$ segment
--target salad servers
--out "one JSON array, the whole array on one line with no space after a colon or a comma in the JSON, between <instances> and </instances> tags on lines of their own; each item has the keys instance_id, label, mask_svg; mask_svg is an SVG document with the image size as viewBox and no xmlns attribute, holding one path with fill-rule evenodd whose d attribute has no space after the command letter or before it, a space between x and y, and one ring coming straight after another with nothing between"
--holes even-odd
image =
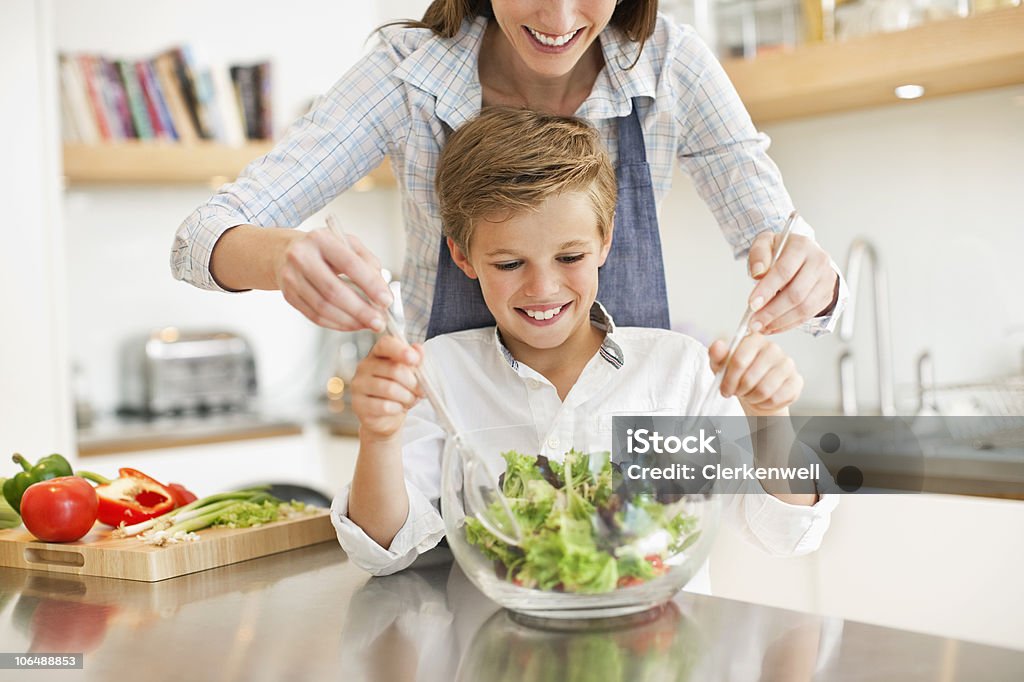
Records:
<instances>
[{"instance_id":1,"label":"salad servers","mask_svg":"<svg viewBox=\"0 0 1024 682\"><path fill-rule=\"evenodd\" d=\"M713 383L702 399L694 416L704 416L710 403L715 397L721 386L725 370L742 340L750 333L749 324L754 311L748 303L746 310L729 345L727 354L721 368L715 375ZM794 209L789 215L783 229L779 240L773 251L768 270L777 262L788 240L795 222L799 215Z\"/></svg>"},{"instance_id":2,"label":"salad servers","mask_svg":"<svg viewBox=\"0 0 1024 682\"><path fill-rule=\"evenodd\" d=\"M521 528L501 488L491 486L495 500L501 505L504 519L494 519L483 493L485 487L471 484L477 476L484 476L486 481L497 481L498 477L494 476L486 460L467 444L456 425L445 402L420 366L413 369L414 375L426 398L436 414L439 424L452 441L464 462L465 476L471 483L465 486L468 505L474 515L486 529L505 542L512 545L520 545L523 537ZM396 317L391 307L376 306L385 314L385 332L410 346L403 326ZM326 217L326 224L331 233L348 245L348 237L332 214ZM371 301L364 292L360 292L366 300ZM348 282L353 288L358 289L353 283Z\"/></svg>"}]
</instances>

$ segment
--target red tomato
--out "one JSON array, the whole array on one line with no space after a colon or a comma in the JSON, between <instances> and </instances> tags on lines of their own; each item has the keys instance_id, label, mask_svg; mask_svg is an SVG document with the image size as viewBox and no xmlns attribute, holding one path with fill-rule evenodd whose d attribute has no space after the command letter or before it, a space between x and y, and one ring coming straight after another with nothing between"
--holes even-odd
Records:
<instances>
[{"instance_id":1,"label":"red tomato","mask_svg":"<svg viewBox=\"0 0 1024 682\"><path fill-rule=\"evenodd\" d=\"M638 577L634 576L623 576L618 579L617 583L617 587L630 587L644 583L644 580Z\"/></svg>"},{"instance_id":2,"label":"red tomato","mask_svg":"<svg viewBox=\"0 0 1024 682\"><path fill-rule=\"evenodd\" d=\"M197 500L197 496L182 485L178 483L168 483L166 487L172 494L176 507L180 507Z\"/></svg>"},{"instance_id":3,"label":"red tomato","mask_svg":"<svg viewBox=\"0 0 1024 682\"><path fill-rule=\"evenodd\" d=\"M25 526L37 539L50 542L65 542L77 540L87 534L97 520L98 508L98 497L93 487L84 479L73 476L55 478L33 484L25 491L21 504L21 515Z\"/></svg>"},{"instance_id":4,"label":"red tomato","mask_svg":"<svg viewBox=\"0 0 1024 682\"><path fill-rule=\"evenodd\" d=\"M656 575L661 575L667 570L660 556L655 554L645 556L645 560L651 565Z\"/></svg>"}]
</instances>

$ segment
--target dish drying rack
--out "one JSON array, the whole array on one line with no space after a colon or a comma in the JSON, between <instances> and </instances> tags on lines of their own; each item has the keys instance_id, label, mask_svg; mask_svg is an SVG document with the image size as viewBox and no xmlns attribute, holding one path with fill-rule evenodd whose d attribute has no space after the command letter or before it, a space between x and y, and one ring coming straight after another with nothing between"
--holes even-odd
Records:
<instances>
[{"instance_id":1,"label":"dish drying rack","mask_svg":"<svg viewBox=\"0 0 1024 682\"><path fill-rule=\"evenodd\" d=\"M928 413L957 418L945 420L945 425L954 439L971 443L977 448L1024 447L1024 375L1017 375L987 382L935 385L923 390L921 396L922 414Z\"/></svg>"}]
</instances>

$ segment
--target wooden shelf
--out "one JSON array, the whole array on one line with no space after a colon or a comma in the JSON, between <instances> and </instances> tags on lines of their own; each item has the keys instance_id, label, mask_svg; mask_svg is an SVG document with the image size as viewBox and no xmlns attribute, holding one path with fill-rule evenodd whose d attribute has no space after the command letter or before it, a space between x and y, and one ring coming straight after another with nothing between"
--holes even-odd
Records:
<instances>
[{"instance_id":1,"label":"wooden shelf","mask_svg":"<svg viewBox=\"0 0 1024 682\"><path fill-rule=\"evenodd\" d=\"M70 186L105 184L206 184L217 186L234 179L248 162L270 151L272 142L251 142L239 147L231 147L212 143L204 143L191 145L129 141L101 145L65 144L63 149L64 171L67 182ZM397 185L386 160L353 188L358 191Z\"/></svg>"},{"instance_id":2,"label":"wooden shelf","mask_svg":"<svg viewBox=\"0 0 1024 682\"><path fill-rule=\"evenodd\" d=\"M1024 83L1024 6L994 11L970 17L935 22L900 32L880 34L837 43L807 45L790 52L762 56L752 60L726 60L723 64L756 124L898 103L893 88L906 83L924 86L926 98Z\"/></svg>"}]
</instances>

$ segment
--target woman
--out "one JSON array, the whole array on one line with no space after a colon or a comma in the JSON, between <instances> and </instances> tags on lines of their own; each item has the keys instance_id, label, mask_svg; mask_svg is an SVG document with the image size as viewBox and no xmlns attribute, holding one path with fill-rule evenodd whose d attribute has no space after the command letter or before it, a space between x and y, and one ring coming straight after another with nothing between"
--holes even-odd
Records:
<instances>
[{"instance_id":1,"label":"woman","mask_svg":"<svg viewBox=\"0 0 1024 682\"><path fill-rule=\"evenodd\" d=\"M793 207L777 168L766 154L768 139L757 132L717 60L691 28L678 26L657 13L657 0L434 0L421 21L383 28L381 45L357 63L271 151L184 220L176 235L171 262L174 275L199 287L218 290L280 289L287 301L315 323L333 329L383 328L381 316L336 277L344 273L383 304L391 300L374 257L353 237L347 243L326 231L266 230L262 227L297 225L390 156L400 189L407 232L403 295L409 338L415 342L444 332L493 325L476 284L455 268L444 243L434 187L435 164L447 135L487 105L510 105L587 118L597 129L616 162L619 199L612 253L602 271L600 297L619 325L666 327L670 324L656 211L671 185L673 164L678 160L717 219L737 257L747 254L749 273L760 281L751 292L752 330L774 333L805 323L815 333L831 330L845 297L838 271L813 238L813 231L801 220L779 261L767 272L773 236Z\"/></svg>"}]
</instances>

